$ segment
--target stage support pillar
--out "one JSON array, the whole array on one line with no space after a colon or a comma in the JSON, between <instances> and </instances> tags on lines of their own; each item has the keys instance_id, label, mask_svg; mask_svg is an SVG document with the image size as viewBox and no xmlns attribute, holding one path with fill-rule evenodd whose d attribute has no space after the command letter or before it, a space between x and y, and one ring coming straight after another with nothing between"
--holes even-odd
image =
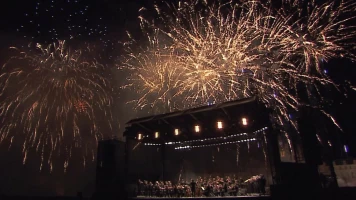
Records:
<instances>
[{"instance_id":1,"label":"stage support pillar","mask_svg":"<svg viewBox=\"0 0 356 200\"><path fill-rule=\"evenodd\" d=\"M130 143L131 139L128 137L126 137L125 145L124 162L124 181L126 186L129 182L128 178L129 170L128 172L129 166L129 153Z\"/></svg>"},{"instance_id":2,"label":"stage support pillar","mask_svg":"<svg viewBox=\"0 0 356 200\"><path fill-rule=\"evenodd\" d=\"M166 147L165 143L162 143L161 146L161 158L162 168L161 177L162 181L165 181L165 169L166 153Z\"/></svg>"},{"instance_id":3,"label":"stage support pillar","mask_svg":"<svg viewBox=\"0 0 356 200\"><path fill-rule=\"evenodd\" d=\"M98 146L97 157L96 180L96 190L93 195L93 199L116 199L119 197L125 199L127 194L125 188L125 149L126 143L115 138L113 139L99 141Z\"/></svg>"},{"instance_id":4,"label":"stage support pillar","mask_svg":"<svg viewBox=\"0 0 356 200\"><path fill-rule=\"evenodd\" d=\"M265 136L267 140L267 146L269 158L270 167L272 172L272 177L273 183L274 185L279 184L280 184L281 180L280 173L280 165L281 161L279 148L278 141L278 131L275 130L271 127L270 127Z\"/></svg>"},{"instance_id":5,"label":"stage support pillar","mask_svg":"<svg viewBox=\"0 0 356 200\"><path fill-rule=\"evenodd\" d=\"M317 189L321 187L319 174L318 169L318 165L322 164L321 151L321 146L318 141L316 134L317 131L315 125L315 118L319 115L314 114L313 109L308 107L303 107L299 109L302 117L298 121L304 154L305 161L306 165L310 167L310 174L308 183L312 185Z\"/></svg>"}]
</instances>

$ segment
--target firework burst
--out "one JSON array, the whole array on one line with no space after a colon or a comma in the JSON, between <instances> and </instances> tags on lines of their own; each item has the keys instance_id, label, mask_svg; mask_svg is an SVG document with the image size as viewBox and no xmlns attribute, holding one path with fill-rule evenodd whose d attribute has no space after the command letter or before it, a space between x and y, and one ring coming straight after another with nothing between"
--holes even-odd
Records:
<instances>
[{"instance_id":1,"label":"firework burst","mask_svg":"<svg viewBox=\"0 0 356 200\"><path fill-rule=\"evenodd\" d=\"M168 108L170 101L175 94L174 93L181 83L181 78L182 80L180 69L176 66L177 61L175 57L169 54L162 54L157 47L157 49L152 48L145 52L139 55L129 54L129 58L126 60L125 67L129 67L135 69L135 73L131 74L129 79L132 83L125 86L130 88L138 92L140 97L136 100L132 101L137 105L136 108L142 108L146 106L152 107L157 104L161 103ZM141 85L134 84L138 82L143 84ZM132 66L132 60L136 64Z\"/></svg>"},{"instance_id":2,"label":"firework burst","mask_svg":"<svg viewBox=\"0 0 356 200\"><path fill-rule=\"evenodd\" d=\"M112 118L110 110L112 99L108 92L109 87L108 82L103 75L104 67L96 61L85 56L85 52L80 50L71 50L66 46L64 40L47 47L37 44L36 48L22 53L16 47L17 56L12 57L3 67L0 75L1 91L0 96L1 100L0 109L1 122L0 137L1 142L17 140L23 142L24 164L30 151L35 150L41 157L40 171L47 162L51 170L53 169L53 158L59 156L65 158L64 169L66 169L72 153L77 147L83 150L82 156L84 165L88 158L94 157L94 150L98 139L102 138L104 133L110 133Z\"/></svg>"},{"instance_id":3,"label":"firework burst","mask_svg":"<svg viewBox=\"0 0 356 200\"><path fill-rule=\"evenodd\" d=\"M335 124L339 127L334 118L320 107L323 96L321 88L327 85L337 88L331 79L324 73L323 66L329 59L342 57L354 60L356 56L350 52L354 45L352 38L356 38L355 27L350 25L354 18L355 3L349 1L337 3L331 1L321 4L306 1L288 0L277 3L273 1L262 2L258 1L245 1L239 4L231 2L222 4L196 0L197 1L180 1L176 4L172 3L155 5L153 10L158 17L153 20L144 16L150 9L140 9L140 18L142 31L149 41L148 50L142 51L132 51L127 45L126 48L131 55L131 59L126 59L122 66L131 72L131 77L128 85L136 87L138 92L146 91L138 102L139 106L144 106L142 98L155 105L160 102L149 100L146 96L150 94L159 98L150 88L156 88L155 91L164 89L166 94L170 89L174 95L170 95L170 102L177 102L176 106L180 109L204 104L208 101L222 102L257 95L266 105L274 108L276 124L283 126L288 123L298 130L296 122L288 117L291 111L297 111L300 106L307 105L317 108ZM173 75L174 79L166 79L157 84L153 84L148 87L146 83L148 79L158 75L155 69L160 66L167 66L177 74ZM305 93L309 96L308 100L302 99L299 93ZM157 48L156 44L164 45L165 48ZM151 56L152 51L157 56ZM140 62L144 57L146 62ZM149 73L139 73L143 70ZM169 89L167 85L174 86Z\"/></svg>"}]
</instances>

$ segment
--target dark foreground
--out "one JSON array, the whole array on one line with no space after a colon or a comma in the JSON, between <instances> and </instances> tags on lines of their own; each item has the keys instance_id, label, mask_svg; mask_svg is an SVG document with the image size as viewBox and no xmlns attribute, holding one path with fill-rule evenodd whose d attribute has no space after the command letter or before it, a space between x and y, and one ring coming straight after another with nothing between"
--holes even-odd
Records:
<instances>
[{"instance_id":1,"label":"dark foreground","mask_svg":"<svg viewBox=\"0 0 356 200\"><path fill-rule=\"evenodd\" d=\"M269 200L273 199L269 196L235 196L233 197L193 197L195 198L191 197L175 198L168 198L150 197L152 198L146 197L140 197L132 198L132 200L146 200L150 199L155 200L161 199L162 200L177 200L181 199L186 200L184 199L195 200L200 200L204 199L215 200L221 200L219 199L226 200L240 199L247 200Z\"/></svg>"},{"instance_id":2,"label":"dark foreground","mask_svg":"<svg viewBox=\"0 0 356 200\"><path fill-rule=\"evenodd\" d=\"M294 199L298 200L305 199L339 200L356 200L356 187L350 187L346 188L328 189L313 194L308 192L308 193L302 191L296 192L288 192L288 189L280 190L279 193L272 196L249 196L227 197L198 197L194 198L190 197L182 198L176 198L142 197L136 197L126 198L123 196L118 194L114 195L104 194L96 194L94 198L69 197L65 196L42 197L30 196L12 196L0 195L0 200L13 200L17 199L22 200L107 200L111 199L120 200L150 200L148 199L157 200L159 199L164 200L175 200L181 199L200 200L204 199L215 200L223 200L227 199L231 200L233 199L250 200L285 200Z\"/></svg>"}]
</instances>

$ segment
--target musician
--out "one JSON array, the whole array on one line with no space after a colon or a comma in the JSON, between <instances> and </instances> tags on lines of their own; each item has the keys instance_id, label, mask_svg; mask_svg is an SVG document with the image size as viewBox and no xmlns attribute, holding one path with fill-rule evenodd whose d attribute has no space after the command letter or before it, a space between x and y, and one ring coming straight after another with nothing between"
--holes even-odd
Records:
<instances>
[{"instance_id":1,"label":"musician","mask_svg":"<svg viewBox=\"0 0 356 200\"><path fill-rule=\"evenodd\" d=\"M160 195L160 186L158 181L156 181L154 187L154 192L155 196L160 197L161 193Z\"/></svg>"},{"instance_id":2,"label":"musician","mask_svg":"<svg viewBox=\"0 0 356 200\"><path fill-rule=\"evenodd\" d=\"M213 192L214 196L218 196L219 194L219 185L215 183L213 183Z\"/></svg>"},{"instance_id":3,"label":"musician","mask_svg":"<svg viewBox=\"0 0 356 200\"><path fill-rule=\"evenodd\" d=\"M224 194L228 192L228 190L227 179L224 183L223 188L224 192L223 197L224 195Z\"/></svg>"},{"instance_id":4,"label":"musician","mask_svg":"<svg viewBox=\"0 0 356 200\"><path fill-rule=\"evenodd\" d=\"M154 196L153 195L154 186L152 182L150 182L152 181L148 182L148 187L147 185L148 189L148 196L150 197Z\"/></svg>"},{"instance_id":5,"label":"musician","mask_svg":"<svg viewBox=\"0 0 356 200\"><path fill-rule=\"evenodd\" d=\"M143 183L140 179L139 179L137 183L137 195L142 195Z\"/></svg>"},{"instance_id":6,"label":"musician","mask_svg":"<svg viewBox=\"0 0 356 200\"><path fill-rule=\"evenodd\" d=\"M236 196L235 193L235 188L233 183L229 182L228 185L229 185L228 188L228 192L229 196Z\"/></svg>"},{"instance_id":7,"label":"musician","mask_svg":"<svg viewBox=\"0 0 356 200\"><path fill-rule=\"evenodd\" d=\"M209 182L206 181L206 183L205 181L203 185L204 189L202 193L202 195L206 196L210 196L211 190L210 185L209 187Z\"/></svg>"},{"instance_id":8,"label":"musician","mask_svg":"<svg viewBox=\"0 0 356 200\"><path fill-rule=\"evenodd\" d=\"M174 185L173 186L173 193L174 197L179 197L178 185L176 184Z\"/></svg>"},{"instance_id":9,"label":"musician","mask_svg":"<svg viewBox=\"0 0 356 200\"><path fill-rule=\"evenodd\" d=\"M239 188L239 184L236 182L234 186L235 186L235 194L233 195L238 196Z\"/></svg>"},{"instance_id":10,"label":"musician","mask_svg":"<svg viewBox=\"0 0 356 200\"><path fill-rule=\"evenodd\" d=\"M239 182L237 183L242 184L244 182L242 178L239 178Z\"/></svg>"},{"instance_id":11,"label":"musician","mask_svg":"<svg viewBox=\"0 0 356 200\"><path fill-rule=\"evenodd\" d=\"M146 180L144 180L143 185L143 195L146 196L148 195L148 181Z\"/></svg>"},{"instance_id":12,"label":"musician","mask_svg":"<svg viewBox=\"0 0 356 200\"><path fill-rule=\"evenodd\" d=\"M201 193L203 184L201 178L197 180L197 181L196 196L199 197L201 197Z\"/></svg>"},{"instance_id":13,"label":"musician","mask_svg":"<svg viewBox=\"0 0 356 200\"><path fill-rule=\"evenodd\" d=\"M213 192L213 188L210 181L207 181L205 185L205 191L208 191L210 196L211 192Z\"/></svg>"},{"instance_id":14,"label":"musician","mask_svg":"<svg viewBox=\"0 0 356 200\"><path fill-rule=\"evenodd\" d=\"M162 182L164 183L163 187L164 195L165 197L169 197L170 193L169 192L169 185L167 180L166 182Z\"/></svg>"},{"instance_id":15,"label":"musician","mask_svg":"<svg viewBox=\"0 0 356 200\"><path fill-rule=\"evenodd\" d=\"M196 186L197 184L192 178L191 181L190 185L191 191L191 196L194 197L195 197Z\"/></svg>"},{"instance_id":16,"label":"musician","mask_svg":"<svg viewBox=\"0 0 356 200\"><path fill-rule=\"evenodd\" d=\"M166 194L165 189L165 185L163 181L160 181L160 191L161 197L165 197Z\"/></svg>"},{"instance_id":17,"label":"musician","mask_svg":"<svg viewBox=\"0 0 356 200\"><path fill-rule=\"evenodd\" d=\"M219 186L219 196L224 196L224 189L223 184L221 181L218 186Z\"/></svg>"},{"instance_id":18,"label":"musician","mask_svg":"<svg viewBox=\"0 0 356 200\"><path fill-rule=\"evenodd\" d=\"M266 191L265 192L266 180L263 174L261 174L258 179L258 186L260 195L265 195Z\"/></svg>"},{"instance_id":19,"label":"musician","mask_svg":"<svg viewBox=\"0 0 356 200\"><path fill-rule=\"evenodd\" d=\"M167 186L168 184L168 189L167 187L168 191L168 195L169 197L173 197L174 195L174 188L171 182L172 181L168 181Z\"/></svg>"},{"instance_id":20,"label":"musician","mask_svg":"<svg viewBox=\"0 0 356 200\"><path fill-rule=\"evenodd\" d=\"M183 197L184 193L184 188L182 184L180 182L177 187L178 193L178 197Z\"/></svg>"}]
</instances>

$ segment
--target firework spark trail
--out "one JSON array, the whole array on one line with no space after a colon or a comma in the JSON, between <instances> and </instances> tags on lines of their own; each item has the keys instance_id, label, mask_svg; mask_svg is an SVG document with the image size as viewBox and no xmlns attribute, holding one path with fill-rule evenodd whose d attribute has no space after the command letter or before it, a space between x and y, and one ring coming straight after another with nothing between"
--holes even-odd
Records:
<instances>
[{"instance_id":1,"label":"firework spark trail","mask_svg":"<svg viewBox=\"0 0 356 200\"><path fill-rule=\"evenodd\" d=\"M239 166L239 162L240 150L240 145L238 144L236 144L236 166L238 167Z\"/></svg>"},{"instance_id":2,"label":"firework spark trail","mask_svg":"<svg viewBox=\"0 0 356 200\"><path fill-rule=\"evenodd\" d=\"M16 28L19 33L23 33L23 37L30 39L33 41L47 39L45 40L54 42L60 39L70 39L84 37L91 37L99 39L107 47L111 46L111 41L104 38L108 33L108 28L105 24L106 20L102 17L97 15L92 15L90 11L92 4L86 0L64 1L57 1L53 0L49 1L36 0L29 3L24 13L18 16L22 22L20 26Z\"/></svg>"},{"instance_id":3,"label":"firework spark trail","mask_svg":"<svg viewBox=\"0 0 356 200\"><path fill-rule=\"evenodd\" d=\"M110 107L112 103L112 99L108 92L109 87L108 82L101 74L104 67L94 59L88 59L82 51L78 50L72 51L66 46L64 40L47 47L37 44L35 50L20 52L18 56L14 56L3 66L0 77L0 84L1 88L0 95L1 100L0 107L0 114L3 119L0 135L1 142L5 142L7 139L23 141L23 163L25 163L29 153L33 148L41 158L40 171L46 162L53 171L53 159L57 156L65 156L64 169L68 167L73 148L95 148L98 139L103 138L102 131L111 133L110 126L112 122ZM99 122L99 118L105 119L103 123ZM89 159L84 159L84 163Z\"/></svg>"},{"instance_id":4,"label":"firework spark trail","mask_svg":"<svg viewBox=\"0 0 356 200\"><path fill-rule=\"evenodd\" d=\"M150 43L150 47L138 55L132 54L128 54L125 60L124 67L125 69L129 68L136 71L129 77L129 81L133 83L124 86L139 92L140 97L136 100L132 101L137 105L136 108L141 108L147 106L154 107L152 106L161 103L169 109L169 100L173 97L179 95L179 88L182 84L182 73L183 73L177 64L179 61L179 57L171 54L169 50L164 47L160 47L158 43L157 37L149 37ZM143 83L141 85L132 84L137 82Z\"/></svg>"},{"instance_id":5,"label":"firework spark trail","mask_svg":"<svg viewBox=\"0 0 356 200\"><path fill-rule=\"evenodd\" d=\"M349 51L355 46L356 28L350 24L355 17L354 11L356 7L356 3L349 1L342 1L338 3L331 1L320 4L295 0L283 0L279 6L274 6L273 1L268 1L264 3L257 1L246 1L240 4L230 2L225 4L210 4L206 1L187 1L157 5L153 9L158 17L155 21L145 17L145 13L151 9L145 8L140 9L141 29L150 44L144 50L134 51L129 44L125 48L131 56L119 65L130 72L129 88L135 87L141 97L136 102L140 107L159 105L163 102L156 99L162 99L162 94L172 93L174 95L163 95L170 102L175 102L175 107L180 109L202 105L211 100L222 102L257 95L267 106L274 107L275 117L278 125L291 124L297 131L298 127L296 122L290 119L289 114L292 110L297 111L300 106L311 103L300 99L300 93L307 93L309 97L317 94L322 101L323 95L319 89L325 86L339 87L323 72L323 63L333 58L347 58L354 61L356 56ZM157 71L168 65L167 71L175 73L166 79L157 79L162 73ZM331 118L336 127L340 127L335 120ZM321 109L328 118L333 117ZM300 85L305 85L302 91Z\"/></svg>"},{"instance_id":6,"label":"firework spark trail","mask_svg":"<svg viewBox=\"0 0 356 200\"><path fill-rule=\"evenodd\" d=\"M143 143L139 142L133 147L132 151L133 151Z\"/></svg>"}]
</instances>

